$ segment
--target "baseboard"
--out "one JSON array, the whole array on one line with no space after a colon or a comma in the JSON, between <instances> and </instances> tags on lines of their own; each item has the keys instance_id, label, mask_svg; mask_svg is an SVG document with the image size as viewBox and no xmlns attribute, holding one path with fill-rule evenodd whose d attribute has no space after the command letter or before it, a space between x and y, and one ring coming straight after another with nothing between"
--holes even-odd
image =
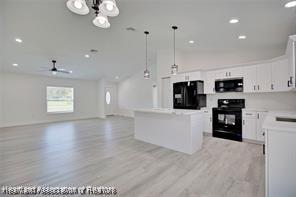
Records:
<instances>
[{"instance_id":1,"label":"baseboard","mask_svg":"<svg viewBox=\"0 0 296 197\"><path fill-rule=\"evenodd\" d=\"M72 118L60 120L44 120L34 121L30 121L14 123L2 123L0 126L0 128L4 128L13 127L21 126L36 125L41 124L54 123L70 121L86 120L89 119L103 119L105 118L97 117L84 117L80 118Z\"/></svg>"}]
</instances>

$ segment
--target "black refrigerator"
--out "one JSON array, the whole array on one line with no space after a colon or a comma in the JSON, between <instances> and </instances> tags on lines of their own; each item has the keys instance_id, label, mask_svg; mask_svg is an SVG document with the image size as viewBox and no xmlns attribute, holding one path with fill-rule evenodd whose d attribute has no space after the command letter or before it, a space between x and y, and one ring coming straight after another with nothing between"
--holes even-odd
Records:
<instances>
[{"instance_id":1,"label":"black refrigerator","mask_svg":"<svg viewBox=\"0 0 296 197\"><path fill-rule=\"evenodd\" d=\"M206 96L204 93L204 82L202 81L191 81L187 82L183 82L175 83L173 85L173 93L174 109L187 109L198 110L202 107L206 107Z\"/></svg>"}]
</instances>

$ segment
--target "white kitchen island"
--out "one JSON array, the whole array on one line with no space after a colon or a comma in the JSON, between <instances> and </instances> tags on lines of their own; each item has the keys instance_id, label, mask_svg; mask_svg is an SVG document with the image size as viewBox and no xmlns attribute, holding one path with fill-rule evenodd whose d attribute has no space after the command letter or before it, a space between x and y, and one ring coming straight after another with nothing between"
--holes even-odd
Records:
<instances>
[{"instance_id":1,"label":"white kitchen island","mask_svg":"<svg viewBox=\"0 0 296 197\"><path fill-rule=\"evenodd\" d=\"M188 154L192 154L199 150L202 146L203 138L203 112L198 110L183 110L161 109L136 109L135 112L135 139L139 140L160 146L170 149Z\"/></svg>"}]
</instances>

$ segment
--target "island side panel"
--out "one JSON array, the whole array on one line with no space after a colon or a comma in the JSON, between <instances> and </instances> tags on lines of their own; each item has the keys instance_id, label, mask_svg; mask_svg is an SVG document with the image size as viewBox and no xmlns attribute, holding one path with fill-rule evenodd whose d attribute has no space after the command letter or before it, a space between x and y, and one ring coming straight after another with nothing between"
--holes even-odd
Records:
<instances>
[{"instance_id":1,"label":"island side panel","mask_svg":"<svg viewBox=\"0 0 296 197\"><path fill-rule=\"evenodd\" d=\"M191 115L191 130L192 148L192 153L193 153L201 149L202 148L203 138L203 130L204 124L203 120L204 116L203 113L199 113Z\"/></svg>"},{"instance_id":2,"label":"island side panel","mask_svg":"<svg viewBox=\"0 0 296 197\"><path fill-rule=\"evenodd\" d=\"M135 139L143 141L177 151L189 154L192 154L191 131L190 120L190 115L183 115L167 114L159 113L139 112L135 112Z\"/></svg>"}]
</instances>

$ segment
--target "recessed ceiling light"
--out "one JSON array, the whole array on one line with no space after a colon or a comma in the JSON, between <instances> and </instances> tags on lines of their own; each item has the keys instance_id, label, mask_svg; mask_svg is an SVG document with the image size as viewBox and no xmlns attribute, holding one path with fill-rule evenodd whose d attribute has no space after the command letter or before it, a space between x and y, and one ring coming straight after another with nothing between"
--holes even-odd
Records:
<instances>
[{"instance_id":1,"label":"recessed ceiling light","mask_svg":"<svg viewBox=\"0 0 296 197\"><path fill-rule=\"evenodd\" d=\"M74 71L70 70L69 73L72 74L73 72Z\"/></svg>"},{"instance_id":2,"label":"recessed ceiling light","mask_svg":"<svg viewBox=\"0 0 296 197\"><path fill-rule=\"evenodd\" d=\"M238 38L238 39L243 40L247 38L247 36L245 35L240 35Z\"/></svg>"},{"instance_id":3,"label":"recessed ceiling light","mask_svg":"<svg viewBox=\"0 0 296 197\"><path fill-rule=\"evenodd\" d=\"M194 44L196 42L192 40L189 41L190 44Z\"/></svg>"},{"instance_id":4,"label":"recessed ceiling light","mask_svg":"<svg viewBox=\"0 0 296 197\"><path fill-rule=\"evenodd\" d=\"M17 67L19 65L17 63L13 63L12 66Z\"/></svg>"},{"instance_id":5,"label":"recessed ceiling light","mask_svg":"<svg viewBox=\"0 0 296 197\"><path fill-rule=\"evenodd\" d=\"M229 20L229 22L230 24L234 24L239 23L239 19L237 18L233 18Z\"/></svg>"},{"instance_id":6,"label":"recessed ceiling light","mask_svg":"<svg viewBox=\"0 0 296 197\"><path fill-rule=\"evenodd\" d=\"M289 8L296 7L296 1L291 1L285 4L286 9L287 8Z\"/></svg>"},{"instance_id":7,"label":"recessed ceiling light","mask_svg":"<svg viewBox=\"0 0 296 197\"><path fill-rule=\"evenodd\" d=\"M22 39L18 38L16 38L15 41L19 43L22 43L23 42Z\"/></svg>"},{"instance_id":8,"label":"recessed ceiling light","mask_svg":"<svg viewBox=\"0 0 296 197\"><path fill-rule=\"evenodd\" d=\"M90 56L91 55L85 54L85 58L89 58Z\"/></svg>"},{"instance_id":9,"label":"recessed ceiling light","mask_svg":"<svg viewBox=\"0 0 296 197\"><path fill-rule=\"evenodd\" d=\"M118 80L119 78L119 76L116 76L115 79Z\"/></svg>"}]
</instances>

